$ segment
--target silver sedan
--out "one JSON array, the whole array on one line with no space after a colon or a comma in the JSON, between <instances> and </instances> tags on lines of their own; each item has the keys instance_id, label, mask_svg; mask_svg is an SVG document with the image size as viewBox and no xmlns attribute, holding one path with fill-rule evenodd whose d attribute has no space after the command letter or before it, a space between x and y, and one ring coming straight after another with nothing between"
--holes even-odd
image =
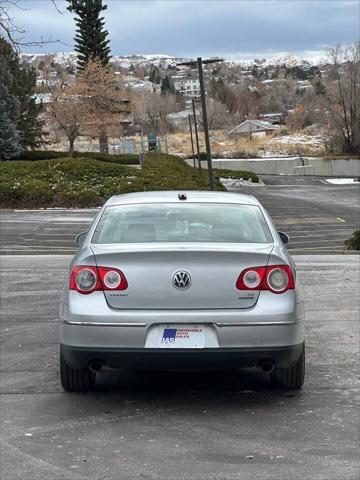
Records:
<instances>
[{"instance_id":1,"label":"silver sedan","mask_svg":"<svg viewBox=\"0 0 360 480\"><path fill-rule=\"evenodd\" d=\"M86 391L94 386L96 374L103 369L170 369L188 370L253 367L262 368L275 388L300 389L303 385L305 368L304 317L304 301L295 266L284 245L288 239L286 234L277 232L268 214L255 197L230 193L169 191L126 194L110 198L102 208L88 231L78 235L77 243L82 246L70 265L68 280L62 295L60 311L60 369L63 388L69 391Z\"/></svg>"}]
</instances>

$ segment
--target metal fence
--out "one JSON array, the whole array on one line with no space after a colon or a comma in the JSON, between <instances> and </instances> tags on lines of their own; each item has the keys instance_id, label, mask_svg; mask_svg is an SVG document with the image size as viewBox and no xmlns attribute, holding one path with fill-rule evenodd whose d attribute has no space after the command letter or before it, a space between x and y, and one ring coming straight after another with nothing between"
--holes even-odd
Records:
<instances>
[{"instance_id":1,"label":"metal fence","mask_svg":"<svg viewBox=\"0 0 360 480\"><path fill-rule=\"evenodd\" d=\"M140 154L143 152L145 153L149 151L149 143L146 137L144 137L143 141L139 140L131 139L127 139L122 141L118 140L109 139L108 146L109 144L109 154ZM82 141L80 140L75 143L75 150L81 152L94 152L98 153L100 151L99 147L99 143L96 141L91 142L87 141ZM157 138L157 150L165 152L167 150L166 139L161 138ZM67 151L69 148L68 142L62 142L57 145L57 149L61 151Z\"/></svg>"}]
</instances>

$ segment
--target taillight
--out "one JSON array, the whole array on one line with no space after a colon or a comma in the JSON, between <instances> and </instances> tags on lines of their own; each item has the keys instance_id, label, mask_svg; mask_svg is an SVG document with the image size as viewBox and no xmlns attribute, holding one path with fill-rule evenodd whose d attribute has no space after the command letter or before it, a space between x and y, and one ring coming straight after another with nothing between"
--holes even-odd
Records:
<instances>
[{"instance_id":1,"label":"taillight","mask_svg":"<svg viewBox=\"0 0 360 480\"><path fill-rule=\"evenodd\" d=\"M69 286L69 290L75 290L83 294L89 294L95 291L118 290L125 290L128 288L128 284L125 275L118 269L106 267L82 266L75 266L71 272Z\"/></svg>"},{"instance_id":2,"label":"taillight","mask_svg":"<svg viewBox=\"0 0 360 480\"><path fill-rule=\"evenodd\" d=\"M125 290L129 287L125 276L120 270L114 268L104 267L97 267L100 275L100 279L104 290Z\"/></svg>"},{"instance_id":3,"label":"taillight","mask_svg":"<svg viewBox=\"0 0 360 480\"><path fill-rule=\"evenodd\" d=\"M249 268L241 272L236 284L236 288L240 290L268 290L274 293L279 294L295 288L295 283L293 273L291 269L288 265L275 265L273 266Z\"/></svg>"}]
</instances>

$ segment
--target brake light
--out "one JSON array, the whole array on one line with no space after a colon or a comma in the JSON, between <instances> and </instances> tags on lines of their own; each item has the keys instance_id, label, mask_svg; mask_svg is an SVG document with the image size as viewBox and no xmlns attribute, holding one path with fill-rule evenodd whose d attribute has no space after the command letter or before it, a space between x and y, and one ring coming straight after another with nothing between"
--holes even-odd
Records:
<instances>
[{"instance_id":1,"label":"brake light","mask_svg":"<svg viewBox=\"0 0 360 480\"><path fill-rule=\"evenodd\" d=\"M240 274L235 287L240 290L268 290L274 293L279 294L295 288L294 274L288 265L275 265L273 266L266 266L249 268L245 270Z\"/></svg>"},{"instance_id":2,"label":"brake light","mask_svg":"<svg viewBox=\"0 0 360 480\"><path fill-rule=\"evenodd\" d=\"M89 294L95 291L124 290L128 289L128 284L125 275L118 269L106 267L84 266L75 266L71 272L69 285L69 289L77 291L83 294Z\"/></svg>"}]
</instances>

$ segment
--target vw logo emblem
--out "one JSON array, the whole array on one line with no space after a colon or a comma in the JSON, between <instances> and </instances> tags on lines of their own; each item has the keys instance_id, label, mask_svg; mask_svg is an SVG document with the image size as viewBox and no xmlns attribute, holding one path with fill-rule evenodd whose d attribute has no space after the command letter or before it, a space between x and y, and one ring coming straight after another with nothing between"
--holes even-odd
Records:
<instances>
[{"instance_id":1,"label":"vw logo emblem","mask_svg":"<svg viewBox=\"0 0 360 480\"><path fill-rule=\"evenodd\" d=\"M190 287L191 283L191 277L190 273L184 270L178 270L173 274L172 281L174 287L180 289L186 289Z\"/></svg>"}]
</instances>

